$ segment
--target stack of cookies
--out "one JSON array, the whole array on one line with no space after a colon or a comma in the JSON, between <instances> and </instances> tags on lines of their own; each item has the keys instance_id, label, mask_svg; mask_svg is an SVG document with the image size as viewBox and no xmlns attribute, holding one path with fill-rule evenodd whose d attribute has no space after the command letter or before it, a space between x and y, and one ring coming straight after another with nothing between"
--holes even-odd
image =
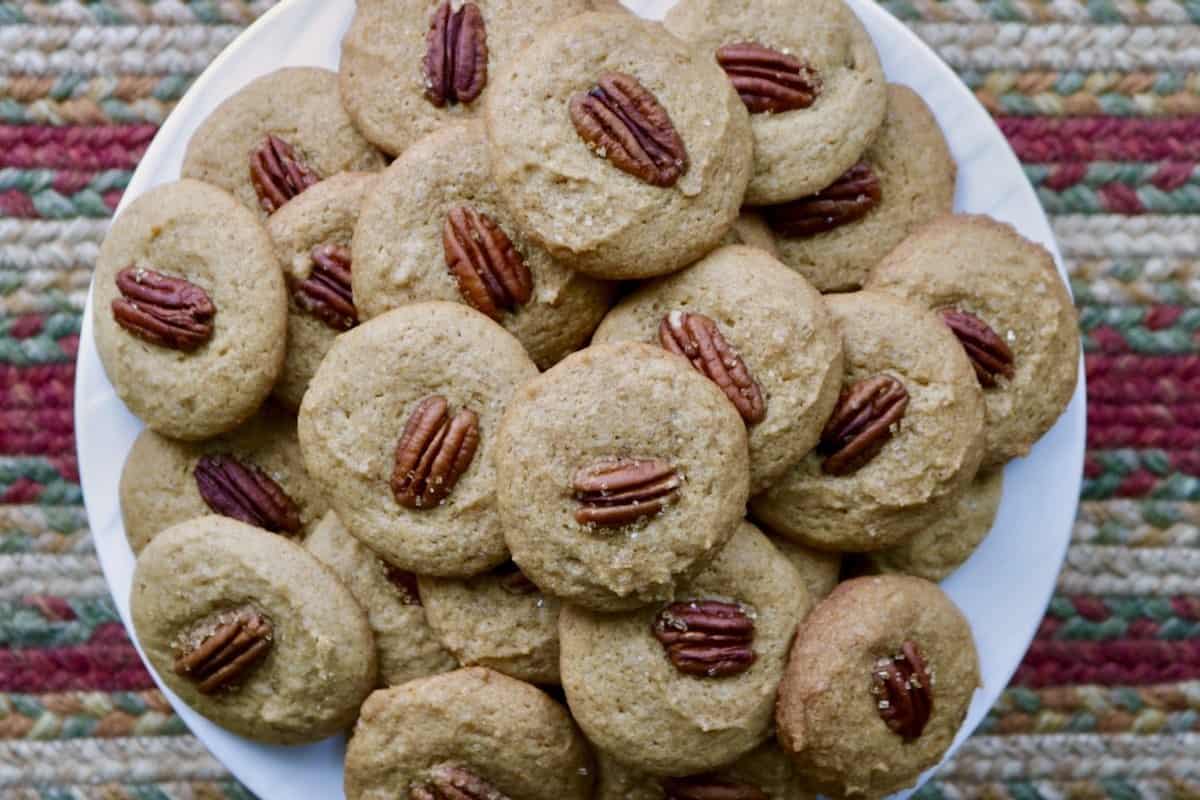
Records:
<instances>
[{"instance_id":1,"label":"stack of cookies","mask_svg":"<svg viewBox=\"0 0 1200 800\"><path fill-rule=\"evenodd\" d=\"M966 559L989 530L1001 498L1003 464L1026 453L1062 413L1074 389L1080 350L1071 302L1048 252L988 217L952 215L956 168L930 108L910 88L886 83L870 38L841 0L680 0L662 25L580 0L360 0L342 46L341 71L288 68L254 80L219 106L190 140L181 180L147 191L120 214L101 250L95 284L95 339L112 385L147 427L128 456L120 487L126 534L138 558L130 605L140 645L161 679L190 707L233 732L267 743L306 743L352 728L344 770L350 800L750 800L880 796L909 786L948 749L980 681L969 625L936 584Z\"/></svg>"}]
</instances>

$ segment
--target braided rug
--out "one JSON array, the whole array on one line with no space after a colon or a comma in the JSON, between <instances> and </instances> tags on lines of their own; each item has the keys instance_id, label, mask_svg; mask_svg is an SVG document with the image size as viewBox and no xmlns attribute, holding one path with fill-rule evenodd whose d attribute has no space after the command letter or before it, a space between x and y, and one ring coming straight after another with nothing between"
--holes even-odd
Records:
<instances>
[{"instance_id":1,"label":"braided rug","mask_svg":"<svg viewBox=\"0 0 1200 800\"><path fill-rule=\"evenodd\" d=\"M1070 271L1084 339L1089 383L1089 432L1084 489L1070 555L1036 640L1012 683L976 734L924 792L922 798L1200 798L1200 170L1200 0L886 0L886 6L936 49L996 117L1051 216ZM93 552L82 504L72 431L72 388L81 312L96 252L123 189L156 130L193 79L240 30L271 5L265 0L0 0L0 797L47 800L251 798L181 725L150 680L119 623Z\"/></svg>"}]
</instances>

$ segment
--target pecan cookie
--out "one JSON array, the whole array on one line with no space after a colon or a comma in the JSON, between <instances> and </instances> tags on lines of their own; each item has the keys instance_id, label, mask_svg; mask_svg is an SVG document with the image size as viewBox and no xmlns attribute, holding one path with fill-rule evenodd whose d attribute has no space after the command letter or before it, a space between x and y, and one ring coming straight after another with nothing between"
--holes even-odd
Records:
<instances>
[{"instance_id":1,"label":"pecan cookie","mask_svg":"<svg viewBox=\"0 0 1200 800\"><path fill-rule=\"evenodd\" d=\"M618 760L655 775L686 776L717 769L752 751L769 736L776 687L781 679L796 626L809 610L810 602L798 573L761 532L743 521L729 543L703 572L677 589L673 600L623 614L601 614L574 606L565 606L560 616L563 685L571 711L591 741Z\"/></svg>"},{"instance_id":2,"label":"pecan cookie","mask_svg":"<svg viewBox=\"0 0 1200 800\"><path fill-rule=\"evenodd\" d=\"M985 216L948 215L919 230L887 256L867 281L872 288L900 295L938 313L964 345L982 385L987 411L985 467L998 466L1028 453L1033 444L1052 427L1067 406L1077 385L1080 350L1077 316L1070 296L1048 250L1020 236L1012 227Z\"/></svg>"},{"instance_id":3,"label":"pecan cookie","mask_svg":"<svg viewBox=\"0 0 1200 800\"><path fill-rule=\"evenodd\" d=\"M860 159L832 185L794 201L759 209L776 233L780 259L812 281L822 292L852 290L862 285L871 269L916 228L952 210L957 169L936 119L921 97L904 85L889 84L886 118L876 138Z\"/></svg>"},{"instance_id":4,"label":"pecan cookie","mask_svg":"<svg viewBox=\"0 0 1200 800\"><path fill-rule=\"evenodd\" d=\"M505 62L522 52L540 27L585 11L588 0L466 0L358 0L350 27L342 41L339 82L347 111L364 135L387 153L396 156L421 137L439 128L442 124L476 116Z\"/></svg>"},{"instance_id":5,"label":"pecan cookie","mask_svg":"<svg viewBox=\"0 0 1200 800\"><path fill-rule=\"evenodd\" d=\"M698 573L733 534L743 514L748 490L748 456L744 421L720 389L681 358L655 346L622 341L594 346L573 354L517 391L496 435L497 496L506 540L518 565L543 590L566 600L600 610L626 610L671 597L676 583Z\"/></svg>"},{"instance_id":6,"label":"pecan cookie","mask_svg":"<svg viewBox=\"0 0 1200 800\"><path fill-rule=\"evenodd\" d=\"M288 346L283 371L274 389L274 395L291 409L298 409L309 382L336 336L356 325L360 314L352 292L351 279L353 272L350 244L360 207L376 180L376 173L348 172L332 176L315 185L271 216L267 225L288 286Z\"/></svg>"},{"instance_id":7,"label":"pecan cookie","mask_svg":"<svg viewBox=\"0 0 1200 800\"><path fill-rule=\"evenodd\" d=\"M543 30L523 54L497 75L485 106L493 174L513 220L552 254L584 272L604 278L643 278L674 271L705 254L719 243L737 217L754 155L748 114L717 63L664 31L661 25L623 13L587 13Z\"/></svg>"},{"instance_id":8,"label":"pecan cookie","mask_svg":"<svg viewBox=\"0 0 1200 800\"><path fill-rule=\"evenodd\" d=\"M299 413L299 436L305 463L349 532L394 566L421 574L467 577L499 565L508 557L495 504L495 472L492 461L501 414L518 388L538 373L518 341L484 316L458 303L423 303L404 306L373 319L336 338L306 393Z\"/></svg>"},{"instance_id":9,"label":"pecan cookie","mask_svg":"<svg viewBox=\"0 0 1200 800\"><path fill-rule=\"evenodd\" d=\"M591 797L594 771L587 745L563 707L537 688L491 670L475 667L412 681L405 685L375 692L367 699L346 751L345 788L347 800L474 798L484 800L586 800Z\"/></svg>"},{"instance_id":10,"label":"pecan cookie","mask_svg":"<svg viewBox=\"0 0 1200 800\"><path fill-rule=\"evenodd\" d=\"M679 0L667 14L664 24L670 32L688 41L721 65L748 109L755 140L754 172L747 189L746 202L753 205L778 203L816 192L834 181L857 161L881 127L885 108L885 81L876 49L859 20L842 0Z\"/></svg>"},{"instance_id":11,"label":"pecan cookie","mask_svg":"<svg viewBox=\"0 0 1200 800\"><path fill-rule=\"evenodd\" d=\"M823 431L819 448L788 471L774 486L752 500L753 512L774 531L814 548L835 551L870 551L894 546L928 526L943 510L932 502L964 488L973 479L983 453L984 400L970 364L954 336L936 315L910 302L881 292L864 291L824 297L844 337L845 375L841 397Z\"/></svg>"},{"instance_id":12,"label":"pecan cookie","mask_svg":"<svg viewBox=\"0 0 1200 800\"><path fill-rule=\"evenodd\" d=\"M304 540L304 547L335 574L350 591L366 612L377 650L380 683L386 686L398 685L414 679L455 669L458 665L454 657L442 647L427 621L415 575L390 566L348 533L335 513L329 511Z\"/></svg>"},{"instance_id":13,"label":"pecan cookie","mask_svg":"<svg viewBox=\"0 0 1200 800\"><path fill-rule=\"evenodd\" d=\"M252 418L232 432L198 443L180 442L145 429L135 441L125 462L119 485L119 496L126 538L136 555L161 531L187 519L217 513L291 538L313 528L329 508L305 469L297 438L295 417L268 403Z\"/></svg>"},{"instance_id":14,"label":"pecan cookie","mask_svg":"<svg viewBox=\"0 0 1200 800\"><path fill-rule=\"evenodd\" d=\"M742 244L763 250L772 256L778 258L778 251L774 235L765 221L760 215L748 209L743 209L730 230L722 240L721 245Z\"/></svg>"},{"instance_id":15,"label":"pecan cookie","mask_svg":"<svg viewBox=\"0 0 1200 800\"><path fill-rule=\"evenodd\" d=\"M341 731L353 722L360 705L377 682L375 646L366 615L345 586L299 545L287 539L228 518L211 515L178 524L161 533L139 555L132 581L131 616L140 646L161 680L192 709L227 729L253 740L281 744L312 742Z\"/></svg>"},{"instance_id":16,"label":"pecan cookie","mask_svg":"<svg viewBox=\"0 0 1200 800\"><path fill-rule=\"evenodd\" d=\"M596 754L596 800L722 800L814 800L814 794L800 787L795 778L795 767L790 757L781 751L772 739L733 763L712 772L678 778L659 778L624 764L600 750Z\"/></svg>"},{"instance_id":17,"label":"pecan cookie","mask_svg":"<svg viewBox=\"0 0 1200 800\"><path fill-rule=\"evenodd\" d=\"M637 340L660 346L688 360L701 373L718 385L742 415L748 429L752 494L762 491L817 444L822 427L834 408L842 381L841 337L820 295L808 282L759 249L742 246L720 248L687 269L642 286L607 314L592 341Z\"/></svg>"},{"instance_id":18,"label":"pecan cookie","mask_svg":"<svg viewBox=\"0 0 1200 800\"><path fill-rule=\"evenodd\" d=\"M772 536L772 542L799 573L812 602L817 603L826 597L837 586L842 565L842 558L839 553L818 550L806 547L786 537Z\"/></svg>"},{"instance_id":19,"label":"pecan cookie","mask_svg":"<svg viewBox=\"0 0 1200 800\"><path fill-rule=\"evenodd\" d=\"M939 761L961 726L976 688L981 685L977 654L967 620L935 583L904 575L858 578L839 585L801 624L779 694L776 716L780 745L795 758L798 778L810 789L831 797L882 797L911 785L923 771Z\"/></svg>"},{"instance_id":20,"label":"pecan cookie","mask_svg":"<svg viewBox=\"0 0 1200 800\"><path fill-rule=\"evenodd\" d=\"M520 233L501 204L490 171L482 123L450 124L413 145L385 171L363 210L354 235L354 291L365 319L407 303L424 300L462 301L497 321L521 341L539 368L546 368L585 343L609 306L614 287L570 270Z\"/></svg>"},{"instance_id":21,"label":"pecan cookie","mask_svg":"<svg viewBox=\"0 0 1200 800\"><path fill-rule=\"evenodd\" d=\"M181 173L186 178L195 178L224 188L263 219L317 182L342 171L376 171L384 166L383 156L355 129L340 100L336 72L312 67L284 68L255 79L221 103L204 121L189 141Z\"/></svg>"},{"instance_id":22,"label":"pecan cookie","mask_svg":"<svg viewBox=\"0 0 1200 800\"><path fill-rule=\"evenodd\" d=\"M115 220L100 248L94 279L94 333L97 349L109 379L124 402L149 428L175 439L199 440L231 430L251 416L269 394L283 366L287 309L283 278L269 238L255 216L224 191L197 181L184 180L159 186L133 201Z\"/></svg>"}]
</instances>

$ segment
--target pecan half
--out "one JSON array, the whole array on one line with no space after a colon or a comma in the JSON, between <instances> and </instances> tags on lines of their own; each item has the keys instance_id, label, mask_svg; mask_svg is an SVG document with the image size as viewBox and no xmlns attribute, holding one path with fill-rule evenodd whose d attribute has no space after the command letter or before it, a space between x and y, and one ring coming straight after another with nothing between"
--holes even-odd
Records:
<instances>
[{"instance_id":1,"label":"pecan half","mask_svg":"<svg viewBox=\"0 0 1200 800\"><path fill-rule=\"evenodd\" d=\"M358 321L352 293L351 280L351 251L346 247L334 244L325 244L312 247L310 254L313 266L308 278L294 284L292 296L298 307L319 319L331 328L341 331L354 327Z\"/></svg>"},{"instance_id":2,"label":"pecan half","mask_svg":"<svg viewBox=\"0 0 1200 800\"><path fill-rule=\"evenodd\" d=\"M829 231L862 218L880 202L882 197L881 185L870 164L861 161L849 169L831 185L811 195L763 209L763 213L770 227L781 235L789 237L805 237Z\"/></svg>"},{"instance_id":3,"label":"pecan half","mask_svg":"<svg viewBox=\"0 0 1200 800\"><path fill-rule=\"evenodd\" d=\"M723 778L709 774L680 778L665 778L660 782L665 795L664 800L769 800L769 795L755 786Z\"/></svg>"},{"instance_id":4,"label":"pecan half","mask_svg":"<svg viewBox=\"0 0 1200 800\"><path fill-rule=\"evenodd\" d=\"M682 673L702 677L724 677L742 673L754 663L757 657L752 645L755 633L754 622L739 605L715 600L676 602L660 611L652 625L653 633L663 646L672 664Z\"/></svg>"},{"instance_id":5,"label":"pecan half","mask_svg":"<svg viewBox=\"0 0 1200 800\"><path fill-rule=\"evenodd\" d=\"M271 214L321 179L318 174L303 161L288 142L272 134L268 134L250 155L250 177L259 199L260 206L266 213Z\"/></svg>"},{"instance_id":6,"label":"pecan half","mask_svg":"<svg viewBox=\"0 0 1200 800\"><path fill-rule=\"evenodd\" d=\"M715 383L730 400L748 426L762 421L766 415L766 405L760 386L753 378L741 357L727 342L715 321L701 313L673 311L663 317L659 326L659 340L662 347L689 360L696 369Z\"/></svg>"},{"instance_id":7,"label":"pecan half","mask_svg":"<svg viewBox=\"0 0 1200 800\"><path fill-rule=\"evenodd\" d=\"M826 456L822 463L822 471L834 475L845 475L858 470L877 455L892 435L892 428L904 415L908 402L908 392L900 381L890 376L882 375L862 380L843 390L832 415L825 425L817 450Z\"/></svg>"},{"instance_id":8,"label":"pecan half","mask_svg":"<svg viewBox=\"0 0 1200 800\"><path fill-rule=\"evenodd\" d=\"M420 597L417 576L413 573L385 563L386 577L399 594L403 605L421 606L422 602Z\"/></svg>"},{"instance_id":9,"label":"pecan half","mask_svg":"<svg viewBox=\"0 0 1200 800\"><path fill-rule=\"evenodd\" d=\"M284 489L257 465L244 463L231 454L201 455L194 469L194 476L200 496L213 512L277 533L295 534L301 529L301 522L297 506Z\"/></svg>"},{"instance_id":10,"label":"pecan half","mask_svg":"<svg viewBox=\"0 0 1200 800\"><path fill-rule=\"evenodd\" d=\"M743 42L722 46L716 52L716 59L729 77L750 113L770 112L775 113L806 108L812 105L822 90L822 82L817 72L807 64L780 51L750 42Z\"/></svg>"},{"instance_id":11,"label":"pecan half","mask_svg":"<svg viewBox=\"0 0 1200 800\"><path fill-rule=\"evenodd\" d=\"M511 311L531 300L533 285L532 275L524 260L507 235L488 215L461 205L450 211L443 226L443 244L445 261L458 286L460 293L469 305L498 321L502 311Z\"/></svg>"},{"instance_id":12,"label":"pecan half","mask_svg":"<svg viewBox=\"0 0 1200 800\"><path fill-rule=\"evenodd\" d=\"M596 154L607 159L617 168L655 186L672 187L688 169L688 155L683 141L666 111L653 94L631 75L618 72L606 72L601 75L595 88L572 96L569 105L569 112L577 133Z\"/></svg>"},{"instance_id":13,"label":"pecan half","mask_svg":"<svg viewBox=\"0 0 1200 800\"><path fill-rule=\"evenodd\" d=\"M509 797L467 768L449 765L445 765L433 769L429 782L412 788L409 795L410 800L510 800Z\"/></svg>"},{"instance_id":14,"label":"pecan half","mask_svg":"<svg viewBox=\"0 0 1200 800\"><path fill-rule=\"evenodd\" d=\"M1014 374L1014 354L1001 337L985 322L973 314L955 309L946 309L941 312L942 319L960 341L972 364L980 384L987 389L997 385L997 376L1001 375L1011 380Z\"/></svg>"},{"instance_id":15,"label":"pecan half","mask_svg":"<svg viewBox=\"0 0 1200 800\"><path fill-rule=\"evenodd\" d=\"M152 270L131 266L119 271L114 279L121 297L112 301L111 308L115 322L130 333L153 344L186 352L195 350L211 338L214 328L212 319L217 310L205 290L181 278L166 275Z\"/></svg>"},{"instance_id":16,"label":"pecan half","mask_svg":"<svg viewBox=\"0 0 1200 800\"><path fill-rule=\"evenodd\" d=\"M672 466L661 459L613 458L602 459L577 471L573 478L573 486L579 505L574 516L579 523L603 527L617 527L656 515L677 498L682 483L681 474Z\"/></svg>"},{"instance_id":17,"label":"pecan half","mask_svg":"<svg viewBox=\"0 0 1200 800\"><path fill-rule=\"evenodd\" d=\"M390 484L396 500L402 506L412 509L427 509L436 506L450 494L459 479L472 463L479 441L479 426L477 413L462 408L451 418L447 399L440 395L430 395L421 400L409 418L396 448L394 469Z\"/></svg>"},{"instance_id":18,"label":"pecan half","mask_svg":"<svg viewBox=\"0 0 1200 800\"><path fill-rule=\"evenodd\" d=\"M521 570L514 561L510 560L493 570L493 574L498 575L501 588L510 594L517 595L527 595L537 593L539 589Z\"/></svg>"},{"instance_id":19,"label":"pecan half","mask_svg":"<svg viewBox=\"0 0 1200 800\"><path fill-rule=\"evenodd\" d=\"M440 108L449 104L473 102L481 93L487 84L488 56L486 28L480 8L474 2L467 2L458 11L452 12L450 0L443 0L432 17L426 39L426 52L423 58L423 69L425 77L425 96L431 104Z\"/></svg>"},{"instance_id":20,"label":"pecan half","mask_svg":"<svg viewBox=\"0 0 1200 800\"><path fill-rule=\"evenodd\" d=\"M900 653L879 660L874 667L872 692L877 699L877 708L879 715L891 730L907 741L914 740L921 735L931 715L933 704L932 680L916 642L906 640L902 645Z\"/></svg>"},{"instance_id":21,"label":"pecan half","mask_svg":"<svg viewBox=\"0 0 1200 800\"><path fill-rule=\"evenodd\" d=\"M272 646L272 625L266 618L256 612L247 609L224 621L202 635L189 637L198 640L181 648L174 664L175 672L197 683L198 692L210 694L230 687L243 677L265 656Z\"/></svg>"}]
</instances>

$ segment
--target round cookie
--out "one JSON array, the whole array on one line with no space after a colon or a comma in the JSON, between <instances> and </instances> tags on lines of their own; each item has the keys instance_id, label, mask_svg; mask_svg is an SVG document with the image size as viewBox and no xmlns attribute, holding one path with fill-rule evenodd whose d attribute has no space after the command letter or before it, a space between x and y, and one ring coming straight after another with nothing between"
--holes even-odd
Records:
<instances>
[{"instance_id":1,"label":"round cookie","mask_svg":"<svg viewBox=\"0 0 1200 800\"><path fill-rule=\"evenodd\" d=\"M521 57L498 75L486 101L492 172L514 222L552 254L581 271L608 279L644 278L671 272L694 261L716 246L736 219L751 169L753 142L746 110L716 61L665 32L661 25L624 13L587 13L543 30ZM623 74L647 92L668 117L687 154L681 159L678 147L664 149L652 183L616 165L622 161L618 146L585 142L575 126L592 124L577 116L582 102L599 104L593 90L610 98L638 90L625 79L601 92L598 82L615 73ZM672 184L670 174L684 170Z\"/></svg>"},{"instance_id":2,"label":"round cookie","mask_svg":"<svg viewBox=\"0 0 1200 800\"><path fill-rule=\"evenodd\" d=\"M800 787L795 778L795 768L791 759L781 751L772 739L730 765L711 773L675 779L658 778L621 763L602 751L596 753L597 782L595 800L671 800L676 797L753 798L757 800L815 800L815 794ZM726 794L716 794L717 789L725 790ZM732 794L739 789L745 794ZM701 794L705 789L712 794Z\"/></svg>"},{"instance_id":3,"label":"round cookie","mask_svg":"<svg viewBox=\"0 0 1200 800\"><path fill-rule=\"evenodd\" d=\"M772 542L799 573L811 600L815 605L831 593L838 583L842 564L841 554L808 548L786 537L777 536L772 538Z\"/></svg>"},{"instance_id":4,"label":"round cookie","mask_svg":"<svg viewBox=\"0 0 1200 800\"><path fill-rule=\"evenodd\" d=\"M304 540L304 548L330 569L350 591L365 611L376 644L380 682L386 686L398 685L417 678L454 670L458 665L453 655L443 648L427 621L415 576L389 566L347 532L335 513L329 512Z\"/></svg>"},{"instance_id":5,"label":"round cookie","mask_svg":"<svg viewBox=\"0 0 1200 800\"><path fill-rule=\"evenodd\" d=\"M607 310L615 287L575 272L549 256L542 248L527 240L510 221L491 178L484 132L481 122L450 124L414 144L384 172L364 208L354 235L353 290L365 319L405 304L425 300L464 302L493 317L523 344L539 368L547 368L570 352L582 347ZM449 216L458 209L468 209L486 217L500 229L495 242L511 241L520 263L527 269L533 288L524 302L488 289L482 280L472 289L469 279L457 279L447 266L446 232L451 230ZM482 266L486 271L489 260L459 262L469 278Z\"/></svg>"},{"instance_id":6,"label":"round cookie","mask_svg":"<svg viewBox=\"0 0 1200 800\"><path fill-rule=\"evenodd\" d=\"M1076 310L1051 254L1043 247L1020 236L1012 227L982 215L949 215L935 221L904 241L875 269L868 282L871 288L903 296L936 312L951 308L974 315L1000 336L1012 355L1012 377L997 376L996 385L983 390L987 409L985 468L998 466L1023 455L1052 427L1073 396L1078 378L1080 343Z\"/></svg>"},{"instance_id":7,"label":"round cookie","mask_svg":"<svg viewBox=\"0 0 1200 800\"><path fill-rule=\"evenodd\" d=\"M503 563L507 554L495 503L496 474L492 462L501 415L516 389L538 373L518 341L486 317L458 303L423 303L404 306L373 319L336 338L305 395L299 416L299 435L305 464L350 532L391 564L418 574L467 577ZM397 467L397 453L402 438L418 444L422 459L440 454L442 467L413 459L413 471ZM464 470L457 461L471 450L467 428L457 428L471 413L475 415L476 444ZM447 403L441 423L428 415L431 407L425 401L440 396ZM435 424L463 432L434 438ZM429 423L412 427L417 418Z\"/></svg>"},{"instance_id":8,"label":"round cookie","mask_svg":"<svg viewBox=\"0 0 1200 800\"><path fill-rule=\"evenodd\" d=\"M730 246L718 249L684 271L646 284L622 300L605 318L593 338L594 343L618 340L641 341L661 345L664 320L669 329L678 322L680 333L665 335L683 338L700 348L681 314L701 314L716 323L721 336L744 363L763 400L766 416L748 426L751 495L764 490L814 447L839 395L842 379L841 337L820 295L810 284L761 250L744 246ZM723 363L723 372L715 376L727 381L728 365Z\"/></svg>"},{"instance_id":9,"label":"round cookie","mask_svg":"<svg viewBox=\"0 0 1200 800\"><path fill-rule=\"evenodd\" d=\"M296 510L286 529L277 528L273 531L291 536L311 529L327 511L328 505L305 469L296 432L296 419L269 402L256 415L230 433L199 443L182 442L164 437L150 430L144 430L135 441L126 459L119 485L119 496L126 538L136 555L163 529L192 518L231 510L220 505L213 507L201 495L197 475L197 465L202 457L230 456L246 468L257 468L285 494Z\"/></svg>"},{"instance_id":10,"label":"round cookie","mask_svg":"<svg viewBox=\"0 0 1200 800\"><path fill-rule=\"evenodd\" d=\"M783 220L797 214L786 205L758 209L775 228L780 260L800 272L823 292L854 290L863 284L872 268L915 229L952 210L957 168L935 117L920 96L904 85L888 84L887 114L875 140L861 157L878 179L881 200L861 218L810 236L789 236ZM797 203L811 202L813 198L805 197Z\"/></svg>"},{"instance_id":11,"label":"round cookie","mask_svg":"<svg viewBox=\"0 0 1200 800\"><path fill-rule=\"evenodd\" d=\"M349 172L334 175L318 183L272 214L266 225L289 287L287 331L287 351L283 370L273 394L290 409L298 409L309 382L336 336L357 323L357 315L338 313L346 309L325 299L332 287L337 287L353 301L352 288L344 280L343 266L353 274L350 245L360 207L375 183L377 173Z\"/></svg>"},{"instance_id":12,"label":"round cookie","mask_svg":"<svg viewBox=\"0 0 1200 800\"><path fill-rule=\"evenodd\" d=\"M719 768L750 752L769 736L775 695L797 625L811 605L798 573L755 526L743 522L729 543L703 572L690 582L680 586L671 605L661 604L623 614L603 614L568 605L560 615L563 686L573 715L592 743L622 762L655 775L687 776ZM715 659L707 656L717 645L701 637L706 629L727 632ZM689 637L678 644L668 644L670 634ZM731 644L727 641L736 635L744 637Z\"/></svg>"},{"instance_id":13,"label":"round cookie","mask_svg":"<svg viewBox=\"0 0 1200 800\"><path fill-rule=\"evenodd\" d=\"M342 106L336 72L314 67L289 67L272 72L252 81L222 102L205 120L189 140L182 168L182 177L198 179L223 188L265 219L271 210L262 200L251 176L251 156L262 148L268 136L275 136L285 144L316 181L344 171L371 171L383 168L384 158L355 128ZM283 198L304 187L291 186L283 192Z\"/></svg>"},{"instance_id":14,"label":"round cookie","mask_svg":"<svg viewBox=\"0 0 1200 800\"><path fill-rule=\"evenodd\" d=\"M539 591L511 561L491 572L465 580L428 577L419 578L420 592L429 622L443 644L466 666L483 666L530 683L559 684L558 619L561 601Z\"/></svg>"},{"instance_id":15,"label":"round cookie","mask_svg":"<svg viewBox=\"0 0 1200 800\"><path fill-rule=\"evenodd\" d=\"M212 515L187 521L162 532L139 555L132 581L131 616L141 649L159 677L188 706L224 728L253 740L279 744L315 742L349 727L376 680L375 646L365 613L344 586L298 543L225 517Z\"/></svg>"},{"instance_id":16,"label":"round cookie","mask_svg":"<svg viewBox=\"0 0 1200 800\"><path fill-rule=\"evenodd\" d=\"M223 190L196 181L184 180L155 187L132 202L115 220L100 248L93 284L94 331L96 346L108 377L122 401L150 428L173 439L198 440L231 430L251 416L267 396L281 371L285 352L286 304L283 278L269 237L254 215ZM124 320L138 328L138 334L116 321L117 305Z\"/></svg>"},{"instance_id":17,"label":"round cookie","mask_svg":"<svg viewBox=\"0 0 1200 800\"><path fill-rule=\"evenodd\" d=\"M383 800L401 797L417 797L420 788L433 797L459 796L437 791L438 784L453 786L456 778L465 778L477 791L462 796L519 798L523 800L588 800L591 796L594 772L587 745L563 707L537 688L485 668L469 668L409 682L402 686L374 692L367 700L347 748L345 767L346 800Z\"/></svg>"},{"instance_id":18,"label":"round cookie","mask_svg":"<svg viewBox=\"0 0 1200 800\"><path fill-rule=\"evenodd\" d=\"M869 551L895 546L930 525L944 509L932 503L965 487L974 476L983 453L983 398L970 364L956 338L934 314L900 298L878 292L864 291L824 297L842 333L845 358L844 398L851 387L882 376L900 384L907 394L907 404L898 422L884 428L891 432L876 455L857 469L843 474L827 473L822 467L828 453L812 452L779 481L752 501L753 513L772 530L813 548L834 551Z\"/></svg>"},{"instance_id":19,"label":"round cookie","mask_svg":"<svg viewBox=\"0 0 1200 800\"><path fill-rule=\"evenodd\" d=\"M715 60L720 47L751 42L804 65L795 78L812 87L814 75L819 89L808 106L770 112L750 113L755 143L754 169L744 201L751 206L778 203L816 192L831 183L857 161L879 130L886 106L885 81L876 49L859 20L842 0L681 0L668 11L664 23L667 29ZM752 65L727 59L732 75Z\"/></svg>"},{"instance_id":20,"label":"round cookie","mask_svg":"<svg viewBox=\"0 0 1200 800\"><path fill-rule=\"evenodd\" d=\"M842 584L806 618L799 629L779 694L776 715L780 745L796 759L797 773L811 790L833 797L883 797L912 784L924 770L938 763L961 726L976 688L981 685L977 654L967 620L935 583L902 575L858 578ZM909 644L924 670L904 654ZM889 690L880 685L885 674L892 685ZM893 714L891 725L883 718Z\"/></svg>"},{"instance_id":21,"label":"round cookie","mask_svg":"<svg viewBox=\"0 0 1200 800\"><path fill-rule=\"evenodd\" d=\"M597 345L571 355L518 390L498 430L496 451L497 497L506 540L516 563L542 590L570 602L605 611L626 610L672 597L675 585L699 572L735 531L743 515L748 491L748 457L744 422L724 394L685 361L661 348L630 342Z\"/></svg>"},{"instance_id":22,"label":"round cookie","mask_svg":"<svg viewBox=\"0 0 1200 800\"><path fill-rule=\"evenodd\" d=\"M438 108L425 95L433 84L428 80L424 65L428 49L427 36L442 4L441 0L360 0L356 5L354 18L341 43L340 86L346 109L363 135L390 155L399 155L412 143L446 123L476 116L505 62L526 48L540 27L583 12L588 8L588 0L531 0L522 3L511 0L472 0L483 20L486 45L486 79L480 95L466 102L448 102ZM455 3L452 12L458 12L466 3Z\"/></svg>"},{"instance_id":23,"label":"round cookie","mask_svg":"<svg viewBox=\"0 0 1200 800\"><path fill-rule=\"evenodd\" d=\"M744 208L741 212L730 230L722 240L721 245L743 244L763 250L773 257L778 258L778 251L773 233L759 214Z\"/></svg>"}]
</instances>

